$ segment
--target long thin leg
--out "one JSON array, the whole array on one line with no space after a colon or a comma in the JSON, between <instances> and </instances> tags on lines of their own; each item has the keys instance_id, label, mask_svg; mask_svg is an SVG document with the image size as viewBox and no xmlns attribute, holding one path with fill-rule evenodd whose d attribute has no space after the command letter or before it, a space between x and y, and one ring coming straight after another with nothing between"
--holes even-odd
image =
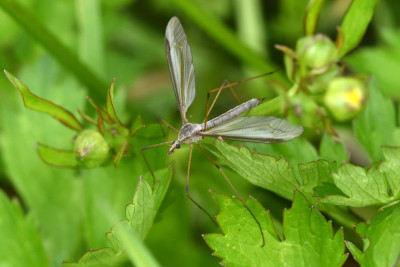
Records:
<instances>
[{"instance_id":1,"label":"long thin leg","mask_svg":"<svg viewBox=\"0 0 400 267\"><path fill-rule=\"evenodd\" d=\"M191 163L193 148L193 143L191 143L190 146L190 151L188 165L186 181L186 196L200 209L204 212L205 212L208 217L218 226L215 220L210 214L209 212L208 212L199 204L189 195L189 185L190 171Z\"/></svg>"},{"instance_id":2,"label":"long thin leg","mask_svg":"<svg viewBox=\"0 0 400 267\"><path fill-rule=\"evenodd\" d=\"M266 76L270 75L276 72L282 68L280 67L270 72L258 75L245 79L231 83L230 83L227 85L221 86L223 87L222 90L223 89L227 88L231 86L235 86L246 82L251 80ZM222 87L220 87L210 90L209 91L210 93L215 92L221 90L221 88Z\"/></svg>"},{"instance_id":3,"label":"long thin leg","mask_svg":"<svg viewBox=\"0 0 400 267\"><path fill-rule=\"evenodd\" d=\"M221 173L230 186L244 206L249 212L256 222L260 230L260 231L262 238L262 243L261 247L263 247L265 244L265 240L262 228L260 223L255 216L246 203L237 190L226 175L221 167L208 155L200 145L201 144L197 144L202 152L215 166Z\"/></svg>"},{"instance_id":4,"label":"long thin leg","mask_svg":"<svg viewBox=\"0 0 400 267\"><path fill-rule=\"evenodd\" d=\"M278 68L270 72L255 76L235 82L231 83L230 83L226 80L224 81L220 87L210 90L207 93L206 110L206 114L204 119L203 122L205 126L205 131L206 129L206 124L208 117L218 98L220 94L223 89L230 88L235 98L238 100L238 98L234 91L232 87L246 82L254 79L273 74L281 68ZM212 106L209 106L209 102L210 96L212 92L217 92L217 93L211 105Z\"/></svg>"},{"instance_id":5,"label":"long thin leg","mask_svg":"<svg viewBox=\"0 0 400 267\"><path fill-rule=\"evenodd\" d=\"M176 132L179 133L179 130L174 127L166 121L160 117L159 117L156 119L160 122L158 123L163 123L165 125L169 128L170 128Z\"/></svg>"},{"instance_id":6,"label":"long thin leg","mask_svg":"<svg viewBox=\"0 0 400 267\"><path fill-rule=\"evenodd\" d=\"M145 150L156 147L168 144L171 144L175 141L169 141L165 142L149 146L142 148L141 149L141 153L144 160L150 172L152 177L153 177L153 184L155 181L155 177L150 165L144 153Z\"/></svg>"},{"instance_id":7,"label":"long thin leg","mask_svg":"<svg viewBox=\"0 0 400 267\"><path fill-rule=\"evenodd\" d=\"M225 87L226 89L225 85L229 82L226 80L224 80L224 81L220 87L219 86L218 91L214 99L212 105L211 103L211 107L209 107L210 96L211 94L211 90L207 92L206 110L206 112L205 117L203 121L205 129L203 130L206 130L207 120L209 115L211 111L214 106L215 103L221 92Z\"/></svg>"}]
</instances>

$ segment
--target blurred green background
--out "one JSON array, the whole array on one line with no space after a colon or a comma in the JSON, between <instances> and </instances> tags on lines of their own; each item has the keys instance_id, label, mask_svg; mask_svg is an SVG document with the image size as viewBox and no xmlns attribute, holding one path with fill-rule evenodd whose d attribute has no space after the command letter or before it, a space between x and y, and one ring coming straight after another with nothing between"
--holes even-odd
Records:
<instances>
[{"instance_id":1,"label":"blurred green background","mask_svg":"<svg viewBox=\"0 0 400 267\"><path fill-rule=\"evenodd\" d=\"M190 0L151 0L145 1L123 0L78 0L72 1L24 0L14 1L0 0L0 40L0 67L9 71L25 82L34 93L65 107L77 114L78 108L93 114L85 99L87 94L100 104L104 104L108 84L117 77L115 93L116 109L123 121L131 122L140 114L145 125L156 124L158 115L179 129L181 122L171 84L165 55L164 38L165 27L172 16L179 16L187 35L192 49L196 73L196 98L188 112L193 122L200 122L204 116L207 91L217 87L226 79L231 82L270 71L283 64L281 52L274 49L275 43L292 47L303 34L302 21L308 0L263 1L259 0L222 0L212 1ZM4 76L0 74L0 188L9 198L20 202L23 213L18 215L26 226L17 225L7 233L8 238L0 239L0 249L10 244L2 241L8 240L18 248L14 252L28 263L45 261L51 266L57 266L63 261L77 261L85 251L110 246L104 234L117 222L125 218L124 211L125 204L131 201L140 175L148 172L138 149L165 140L154 133L142 132L134 147L134 157L124 158L118 170L113 165L91 170L68 170L48 166L41 161L35 150L35 142L43 142L54 147L70 149L74 133L47 116L24 108L20 96ZM217 265L218 261L202 239L200 234L219 231L211 221L185 197L185 186L188 146L184 146L165 162L165 146L148 153L155 170L169 164L175 167L172 183L159 217L144 242L162 266L196 266ZM399 98L400 45L399 16L400 2L393 0L379 3L373 20L359 48L344 59L355 72L374 75L381 84L385 94L395 99ZM211 189L230 195L232 191L214 167L200 152L195 150L192 163L190 192L210 213L215 214L219 210L206 190ZM289 202L249 184L228 169L227 174L243 196L253 195L273 213L275 219L281 220L282 208L291 206ZM282 70L272 76L249 82L234 89L242 101L257 97L274 97L274 92L267 86L276 83L289 84ZM317 32L322 32L334 39L339 25L350 1L325 1ZM219 100L212 114L217 115L236 105L234 97L226 91ZM30 244L19 247L20 236L29 236ZM304 162L314 159L303 157ZM22 17L28 21L15 21ZM80 60L77 64L71 55ZM28 229L26 233L18 229ZM39 256L46 255L44 260Z\"/></svg>"}]
</instances>

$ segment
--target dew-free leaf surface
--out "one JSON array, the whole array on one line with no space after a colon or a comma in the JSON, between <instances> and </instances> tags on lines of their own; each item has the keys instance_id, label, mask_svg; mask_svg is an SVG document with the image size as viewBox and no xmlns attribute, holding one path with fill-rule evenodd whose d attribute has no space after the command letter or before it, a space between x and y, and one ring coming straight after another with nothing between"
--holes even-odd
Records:
<instances>
[{"instance_id":1,"label":"dew-free leaf surface","mask_svg":"<svg viewBox=\"0 0 400 267\"><path fill-rule=\"evenodd\" d=\"M294 172L294 167L291 167L286 158L281 157L279 158L250 151L247 147L237 147L218 140L214 143L217 150L211 149L212 152L226 165L253 184L274 192L290 200L294 189L299 189L310 199L313 194L312 188L321 183L331 181L331 172L336 170L336 164L322 160L314 161L296 166L297 172Z\"/></svg>"},{"instance_id":2,"label":"dew-free leaf surface","mask_svg":"<svg viewBox=\"0 0 400 267\"><path fill-rule=\"evenodd\" d=\"M343 205L355 207L362 207L374 205L385 205L400 199L400 148L395 148L383 147L383 152L385 160L380 164L374 164L368 170L361 167L350 164L345 164L338 168L337 172L332 175L334 186L331 184L325 184L315 189L316 193L320 198L321 202L338 205ZM338 188L340 192L338 195Z\"/></svg>"},{"instance_id":3,"label":"dew-free leaf surface","mask_svg":"<svg viewBox=\"0 0 400 267\"><path fill-rule=\"evenodd\" d=\"M168 189L171 180L172 170L168 168L154 172L157 179L156 184L152 187L152 177L140 178L135 194L131 203L128 204L125 209L126 215L126 220L119 222L112 227L111 231L107 233L107 237L111 244L112 248L103 248L86 252L77 263L66 263L65 266L96 266L97 263L101 266L110 266L122 262L128 258L137 266L152 266L156 265L153 256L148 251L143 241L148 232L153 225L156 215Z\"/></svg>"},{"instance_id":4,"label":"dew-free leaf surface","mask_svg":"<svg viewBox=\"0 0 400 267\"><path fill-rule=\"evenodd\" d=\"M356 230L363 239L364 243L362 250L356 247L353 243L349 242L346 244L356 261L362 265L360 266L398 266L399 262L400 252L400 205L397 203L396 205L384 208L377 213L369 225L363 223L356 225Z\"/></svg>"},{"instance_id":5,"label":"dew-free leaf surface","mask_svg":"<svg viewBox=\"0 0 400 267\"><path fill-rule=\"evenodd\" d=\"M342 230L333 231L331 223L325 220L321 213L311 206L300 192L296 191L292 207L284 212L283 235L281 239L276 233L269 213L254 198L249 198L247 202L250 209L260 223L264 234L265 244L262 248L262 238L256 222L240 201L217 193L212 193L220 207L220 212L216 217L223 234L208 234L204 236L205 241L214 251L214 255L222 259L221 263L227 266L341 266L346 259L345 249Z\"/></svg>"},{"instance_id":6,"label":"dew-free leaf surface","mask_svg":"<svg viewBox=\"0 0 400 267\"><path fill-rule=\"evenodd\" d=\"M72 113L61 106L54 103L50 101L40 97L32 93L25 84L18 79L14 77L10 72L4 71L7 77L14 86L20 93L23 99L25 107L41 112L45 113L53 117L59 121L63 124L72 129L79 131L83 129L82 125Z\"/></svg>"},{"instance_id":7,"label":"dew-free leaf surface","mask_svg":"<svg viewBox=\"0 0 400 267\"><path fill-rule=\"evenodd\" d=\"M41 237L32 218L25 217L21 208L17 202L10 201L4 193L0 191L0 234L1 238L0 245L0 266L36 266L40 267L49 266L48 260L46 256Z\"/></svg>"},{"instance_id":8,"label":"dew-free leaf surface","mask_svg":"<svg viewBox=\"0 0 400 267\"><path fill-rule=\"evenodd\" d=\"M375 8L378 2L377 0L353 0L350 5L344 18L341 26L341 30L343 33L344 40L340 50L340 55L341 57L348 53L352 50L360 43L365 32L371 20L374 13Z\"/></svg>"},{"instance_id":9,"label":"dew-free leaf surface","mask_svg":"<svg viewBox=\"0 0 400 267\"><path fill-rule=\"evenodd\" d=\"M395 137L394 134L396 126L395 111L393 102L388 98L384 96L376 79L372 79L368 84L369 93L368 101L360 114L354 121L353 125L357 138L369 155L373 162L377 162L382 159L382 153L381 146L386 145L392 146L393 145L399 145L400 143Z\"/></svg>"}]
</instances>

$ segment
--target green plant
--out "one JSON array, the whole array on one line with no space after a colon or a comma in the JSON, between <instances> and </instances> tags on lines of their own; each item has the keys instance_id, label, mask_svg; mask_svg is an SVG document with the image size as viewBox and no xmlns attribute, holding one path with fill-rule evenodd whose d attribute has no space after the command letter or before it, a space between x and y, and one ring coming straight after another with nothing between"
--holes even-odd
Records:
<instances>
[{"instance_id":1,"label":"green plant","mask_svg":"<svg viewBox=\"0 0 400 267\"><path fill-rule=\"evenodd\" d=\"M4 12L0 26L6 40L1 40L0 64L26 82L31 90L11 74L5 73L21 93L25 106L56 118L23 109L20 100L3 76L0 80L0 237L0 263L15 266L54 266L64 261L66 266L166 265L203 266L221 262L227 266L342 265L353 256L361 266L393 266L398 264L400 250L399 235L400 161L399 116L394 99L400 95L397 86L399 31L394 9L399 4L373 1L353 0L341 22L331 22L334 2L318 0L305 1L281 0L278 15L269 20L268 32L262 20L262 2L236 1L233 7L226 1L215 1L205 8L200 1L150 1L148 6L128 0L98 2L85 0L70 2L36 0L24 6L15 1L0 0ZM185 146L167 159L164 147L145 152L156 174L153 180L140 154L140 148L175 138L154 119L161 116L175 126L179 120L175 101L169 82L163 50L163 30L169 18L177 13L181 18L191 43L197 74L197 98L190 112L196 122L205 114L200 101L207 88L217 87L224 78L234 81L246 75L236 67L238 61L245 64L247 73L263 73L271 70L275 65L267 48L279 43L277 52L283 53L285 70L265 79L277 95L265 91L266 85L259 81L245 83L248 90L234 88L242 98L271 96L246 115L283 115L294 123L304 125L306 130L302 137L286 143L268 145L248 143L244 145L219 140L203 142L207 150L225 170L243 196L253 194L246 201L256 218L257 222L236 198L226 196L230 191L219 173L201 153L193 155L190 193L206 210L215 213L220 230L205 215L184 197L187 160ZM358 47L376 10L378 15L372 23L385 46ZM224 19L237 21L239 36L226 26ZM118 76L114 99L114 81L107 92L105 81ZM29 32L44 48L39 48L24 33ZM234 103L227 93L220 105ZM161 9L166 10L160 21L153 18ZM22 31L8 19L8 15L20 24ZM265 241L264 247L257 220L261 225ZM154 16L143 18L143 9ZM195 39L198 27L201 31L201 39ZM95 100L84 101L87 93ZM204 193L210 187L212 199ZM213 43L223 47L208 47ZM212 39L204 42L204 35ZM106 103L104 108L95 103ZM216 257L210 257L210 248Z\"/></svg>"}]
</instances>

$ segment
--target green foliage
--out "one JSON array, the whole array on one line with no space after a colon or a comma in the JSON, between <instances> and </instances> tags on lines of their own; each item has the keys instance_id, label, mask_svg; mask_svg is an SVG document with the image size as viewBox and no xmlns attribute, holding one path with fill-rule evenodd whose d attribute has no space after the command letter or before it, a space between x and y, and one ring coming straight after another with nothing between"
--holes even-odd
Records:
<instances>
[{"instance_id":1,"label":"green foliage","mask_svg":"<svg viewBox=\"0 0 400 267\"><path fill-rule=\"evenodd\" d=\"M132 203L129 203L126 207L125 213L127 219L113 226L110 232L107 233L107 237L113 247L87 251L80 259L77 263L66 263L65 266L114 266L123 263L127 257L137 266L157 266L156 262L145 246L142 241L145 237L152 226L159 208L164 198L171 180L172 170L165 169L155 173L158 178L154 186L145 178L140 178Z\"/></svg>"},{"instance_id":2,"label":"green foliage","mask_svg":"<svg viewBox=\"0 0 400 267\"><path fill-rule=\"evenodd\" d=\"M384 145L398 145L400 144L396 135L396 124L394 104L388 98L384 96L380 90L376 80L371 80L369 84L369 99L374 101L368 101L363 111L354 122L354 129L358 139L368 153L370 157L374 162L378 162L382 157L382 152L381 147Z\"/></svg>"},{"instance_id":3,"label":"green foliage","mask_svg":"<svg viewBox=\"0 0 400 267\"><path fill-rule=\"evenodd\" d=\"M297 265L320 266L342 266L347 257L345 251L342 229L334 233L330 222L326 221L322 215L305 200L301 193L296 191L291 209L284 211L284 227L282 240L275 231L270 215L256 200L249 198L247 203L262 227L266 245L261 246L261 234L256 222L240 201L215 193L213 195L220 207L220 213L216 216L223 234L209 234L205 236L205 240L214 251L214 255L222 258L222 264L226 266L279 266L288 265L293 266Z\"/></svg>"},{"instance_id":4,"label":"green foliage","mask_svg":"<svg viewBox=\"0 0 400 267\"><path fill-rule=\"evenodd\" d=\"M319 149L320 157L323 159L330 161L335 161L339 164L346 162L349 160L349 156L341 140L336 140L328 134L324 134L321 141Z\"/></svg>"},{"instance_id":5,"label":"green foliage","mask_svg":"<svg viewBox=\"0 0 400 267\"><path fill-rule=\"evenodd\" d=\"M378 2L377 0L353 0L344 18L341 27L341 31L344 37L339 37L339 39L343 38L343 40L339 40L340 44L340 56L347 54L359 44L371 20L374 13L375 8Z\"/></svg>"},{"instance_id":6,"label":"green foliage","mask_svg":"<svg viewBox=\"0 0 400 267\"><path fill-rule=\"evenodd\" d=\"M304 31L305 35L313 35L315 32L317 26L320 13L323 6L324 0L312 0L308 4L304 19Z\"/></svg>"},{"instance_id":7,"label":"green foliage","mask_svg":"<svg viewBox=\"0 0 400 267\"><path fill-rule=\"evenodd\" d=\"M363 266L398 266L399 258L400 245L398 241L400 237L400 232L399 228L400 224L400 207L398 203L389 207L385 207L376 214L369 225L363 223L357 225L356 230L363 239L363 246L362 251L350 242L347 242L347 246L357 261L359 263Z\"/></svg>"},{"instance_id":8,"label":"green foliage","mask_svg":"<svg viewBox=\"0 0 400 267\"><path fill-rule=\"evenodd\" d=\"M28 84L31 90L7 71L7 77L19 91L26 107L55 117L58 121L24 108L21 99L3 75L0 79L0 265L25 266L83 266L213 266L219 261L228 266L271 265L314 265L339 266L354 258L363 266L398 266L399 245L400 149L399 113L397 107L400 64L398 3L393 1L353 0L348 7L345 1L301 0L265 1L212 1L154 0L144 3L130 0L110 1L16 1L0 0L0 65ZM306 129L299 139L277 144L248 143L239 148L237 142L201 141L249 206L250 213L239 199L213 193L221 212L216 217L222 232L185 196L188 145L166 157L167 146L145 150L145 156L155 175L154 181L141 154L141 148L176 139L176 133L157 123L157 116L179 129L181 120L172 91L164 51L164 31L168 18L178 15L188 35L196 70L196 98L187 115L191 122L203 121L206 90L218 87L224 79L232 82L269 71L284 63L285 70L233 88L240 101L252 98L264 98L263 102L245 115L281 116ZM190 177L190 196L212 215L218 207L206 196L207 189L228 193L231 189L216 168L197 150L193 150ZM84 139L83 146L74 148L73 141L88 130L96 132L100 146L95 148L95 168L87 169L76 155L92 156ZM238 105L228 90L224 90L209 118ZM344 243L354 257L346 257ZM266 245L263 244L258 221L262 229ZM205 235L206 244L200 237L204 233L215 233ZM218 258L210 257L210 247ZM106 94L107 82L113 80Z\"/></svg>"},{"instance_id":9,"label":"green foliage","mask_svg":"<svg viewBox=\"0 0 400 267\"><path fill-rule=\"evenodd\" d=\"M0 192L0 227L1 231L0 254L0 265L11 266L47 266L49 265L43 245L41 236L37 230L33 218L26 218L20 206L16 201L11 202L3 192Z\"/></svg>"},{"instance_id":10,"label":"green foliage","mask_svg":"<svg viewBox=\"0 0 400 267\"><path fill-rule=\"evenodd\" d=\"M74 168L78 167L78 163L75 152L70 150L63 150L50 147L40 143L39 144L38 142L37 147L38 154L42 160L44 162L47 164L60 167L73 168Z\"/></svg>"},{"instance_id":11,"label":"green foliage","mask_svg":"<svg viewBox=\"0 0 400 267\"><path fill-rule=\"evenodd\" d=\"M28 89L26 85L16 78L13 75L6 71L4 71L7 77L17 89L20 93L23 99L25 107L41 112L45 113L53 117L58 120L63 124L72 129L78 131L82 130L82 126L83 127L73 114L64 108L53 103L49 101L39 97L35 95Z\"/></svg>"},{"instance_id":12,"label":"green foliage","mask_svg":"<svg viewBox=\"0 0 400 267\"><path fill-rule=\"evenodd\" d=\"M317 194L321 189L324 193L320 197L322 202L338 205L343 205L355 207L363 207L375 205L383 205L400 200L400 179L399 175L400 169L400 148L383 148L385 160L378 165L374 165L367 170L351 164L346 164L340 167L336 173L332 177L336 187L340 189L341 194L337 196L337 192L331 191L332 187L326 184L321 188L317 188Z\"/></svg>"}]
</instances>

